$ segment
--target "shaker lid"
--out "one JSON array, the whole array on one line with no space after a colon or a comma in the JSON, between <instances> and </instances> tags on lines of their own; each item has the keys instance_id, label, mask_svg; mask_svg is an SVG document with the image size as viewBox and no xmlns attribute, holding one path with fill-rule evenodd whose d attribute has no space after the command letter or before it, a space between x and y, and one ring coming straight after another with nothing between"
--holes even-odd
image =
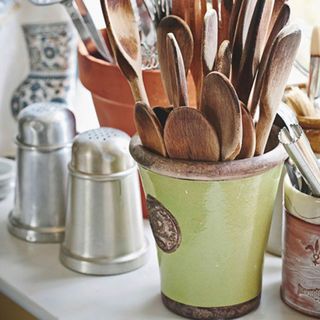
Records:
<instances>
[{"instance_id":1,"label":"shaker lid","mask_svg":"<svg viewBox=\"0 0 320 320\"><path fill-rule=\"evenodd\" d=\"M135 166L135 162L129 152L130 137L125 133L117 129L109 128L100 128L87 131L78 135L74 141L72 149L72 155L71 168L76 171L87 174L105 175L109 175L122 172L130 169Z\"/></svg>"},{"instance_id":2,"label":"shaker lid","mask_svg":"<svg viewBox=\"0 0 320 320\"><path fill-rule=\"evenodd\" d=\"M18 116L18 134L17 138L18 142L29 146L42 147L61 147L72 142L73 139L76 134L76 124L74 114L63 104L47 102L43 102L30 105L21 111Z\"/></svg>"}]
</instances>

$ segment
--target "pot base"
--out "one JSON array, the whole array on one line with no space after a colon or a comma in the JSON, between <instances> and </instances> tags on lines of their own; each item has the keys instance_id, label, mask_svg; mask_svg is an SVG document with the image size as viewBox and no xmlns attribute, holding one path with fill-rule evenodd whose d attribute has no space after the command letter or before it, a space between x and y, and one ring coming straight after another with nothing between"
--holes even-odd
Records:
<instances>
[{"instance_id":1,"label":"pot base","mask_svg":"<svg viewBox=\"0 0 320 320\"><path fill-rule=\"evenodd\" d=\"M10 212L8 219L8 231L14 236L25 241L33 243L57 243L62 242L64 237L64 233L65 227L36 227L28 226L23 224L13 216L13 212Z\"/></svg>"},{"instance_id":2,"label":"pot base","mask_svg":"<svg viewBox=\"0 0 320 320\"><path fill-rule=\"evenodd\" d=\"M236 318L243 316L248 313L254 310L259 306L260 302L261 295L260 294L255 298L246 302L239 304L230 306L222 307L214 307L210 308L202 307L197 307L183 304L175 301L169 298L165 294L161 293L163 303L168 309L177 314L187 318L199 320L231 319Z\"/></svg>"}]
</instances>

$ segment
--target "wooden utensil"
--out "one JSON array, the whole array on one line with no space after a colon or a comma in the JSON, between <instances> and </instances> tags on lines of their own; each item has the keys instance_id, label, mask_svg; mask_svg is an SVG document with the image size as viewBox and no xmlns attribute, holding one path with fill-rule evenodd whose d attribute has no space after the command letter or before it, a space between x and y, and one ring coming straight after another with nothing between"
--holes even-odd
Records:
<instances>
[{"instance_id":1,"label":"wooden utensil","mask_svg":"<svg viewBox=\"0 0 320 320\"><path fill-rule=\"evenodd\" d=\"M144 146L152 151L157 153L165 157L167 156L166 150L163 137L163 128L161 124L152 109L146 104L142 102L138 102L135 106L135 124L140 138L143 145Z\"/></svg>"},{"instance_id":2,"label":"wooden utensil","mask_svg":"<svg viewBox=\"0 0 320 320\"><path fill-rule=\"evenodd\" d=\"M207 7L206 0L193 0L193 6L191 6L190 17L190 27L193 35L194 41L194 53L192 62L191 67L191 72L195 83L197 94L197 105L200 105L201 98L201 94L203 78L203 71L202 62L201 55L202 57L201 50L201 45L203 29L203 22Z\"/></svg>"},{"instance_id":3,"label":"wooden utensil","mask_svg":"<svg viewBox=\"0 0 320 320\"><path fill-rule=\"evenodd\" d=\"M213 9L207 11L204 18L203 38L202 43L202 49L203 71L203 75L204 77L212 71L213 69L216 57L218 45L218 17L216 11Z\"/></svg>"},{"instance_id":4,"label":"wooden utensil","mask_svg":"<svg viewBox=\"0 0 320 320\"><path fill-rule=\"evenodd\" d=\"M262 85L260 103L260 117L256 127L257 142L256 147L256 154L259 155L263 154L266 146L273 122L283 95L286 84L301 40L301 31L296 26L292 25L283 28L278 35L272 47Z\"/></svg>"},{"instance_id":5,"label":"wooden utensil","mask_svg":"<svg viewBox=\"0 0 320 320\"><path fill-rule=\"evenodd\" d=\"M308 82L307 91L309 97L315 107L319 112L319 107L317 103L315 103L315 99L319 97L320 91L320 26L314 26L312 33L311 42L310 58L309 73L309 78Z\"/></svg>"},{"instance_id":6,"label":"wooden utensil","mask_svg":"<svg viewBox=\"0 0 320 320\"><path fill-rule=\"evenodd\" d=\"M226 40L221 43L221 44L217 54L215 63L214 70L223 74L228 78L230 77L231 66L232 60L232 54L231 50L230 41Z\"/></svg>"},{"instance_id":7,"label":"wooden utensil","mask_svg":"<svg viewBox=\"0 0 320 320\"><path fill-rule=\"evenodd\" d=\"M168 82L166 79L166 83L169 82L171 83L172 101L174 107L189 106L187 87L187 83L182 55L178 44L173 33L167 33L167 67L169 71L170 79Z\"/></svg>"},{"instance_id":8,"label":"wooden utensil","mask_svg":"<svg viewBox=\"0 0 320 320\"><path fill-rule=\"evenodd\" d=\"M237 157L237 159L244 159L253 157L255 152L256 144L256 135L254 123L252 118L250 114L245 105L241 102L240 102L242 114L242 126L243 130L242 141L241 151Z\"/></svg>"},{"instance_id":9,"label":"wooden utensil","mask_svg":"<svg viewBox=\"0 0 320 320\"><path fill-rule=\"evenodd\" d=\"M232 49L233 47L235 37L237 24L239 16L240 16L240 12L242 5L243 0L235 0L231 13L229 23L229 34L228 38L231 44Z\"/></svg>"},{"instance_id":10,"label":"wooden utensil","mask_svg":"<svg viewBox=\"0 0 320 320\"><path fill-rule=\"evenodd\" d=\"M238 18L236 24L236 26L233 39L231 40L232 46L232 83L234 84L237 80L238 75L239 73L241 57L242 57L243 45L243 34L244 22L248 1L249 0L238 0L241 1L241 5Z\"/></svg>"},{"instance_id":11,"label":"wooden utensil","mask_svg":"<svg viewBox=\"0 0 320 320\"><path fill-rule=\"evenodd\" d=\"M282 9L283 5L288 1L286 0L275 0L274 3L271 19L269 26L269 33L270 33L274 26L275 22L277 19L279 14Z\"/></svg>"},{"instance_id":12,"label":"wooden utensil","mask_svg":"<svg viewBox=\"0 0 320 320\"><path fill-rule=\"evenodd\" d=\"M243 103L247 104L253 83L256 72L259 62L259 58L256 52L260 50L258 41L260 25L265 4L267 0L258 0L252 18L247 37L245 45L242 53L238 76L236 81L234 81L234 85L237 91L239 98Z\"/></svg>"},{"instance_id":13,"label":"wooden utensil","mask_svg":"<svg viewBox=\"0 0 320 320\"><path fill-rule=\"evenodd\" d=\"M182 54L186 77L192 61L193 55L193 46L194 48L193 37L191 31L188 25L180 17L174 16L168 16L163 18L158 26L157 33L157 44L161 74L162 80L168 97L171 104L173 103L173 97L170 73L171 68L168 64L167 57L167 33L173 33L176 39Z\"/></svg>"},{"instance_id":14,"label":"wooden utensil","mask_svg":"<svg viewBox=\"0 0 320 320\"><path fill-rule=\"evenodd\" d=\"M272 47L273 42L279 33L287 23L289 19L290 15L290 8L288 5L284 5L281 10L270 34L267 42L265 46L264 50L259 66L258 71L255 82L251 99L249 103L248 109L250 112L252 117L254 118L258 105L260 97L263 78Z\"/></svg>"},{"instance_id":15,"label":"wooden utensil","mask_svg":"<svg viewBox=\"0 0 320 320\"><path fill-rule=\"evenodd\" d=\"M219 47L224 40L229 40L229 26L231 14L233 6L233 0L221 0L221 8L220 12L221 12L219 24L219 34L218 45Z\"/></svg>"},{"instance_id":16,"label":"wooden utensil","mask_svg":"<svg viewBox=\"0 0 320 320\"><path fill-rule=\"evenodd\" d=\"M164 140L167 151L170 158L197 161L219 161L220 149L217 134L215 130L201 113L201 112L193 108L187 108L181 107L179 108L175 108L170 114L167 120L164 131Z\"/></svg>"},{"instance_id":17,"label":"wooden utensil","mask_svg":"<svg viewBox=\"0 0 320 320\"><path fill-rule=\"evenodd\" d=\"M101 4L109 40L113 50L114 55L122 72L129 82L135 101L142 101L148 104L148 99L143 82L141 64L140 40L138 28L130 0L123 0L119 1L113 0L101 0Z\"/></svg>"},{"instance_id":18,"label":"wooden utensil","mask_svg":"<svg viewBox=\"0 0 320 320\"><path fill-rule=\"evenodd\" d=\"M205 78L204 82L201 107L201 110L211 125L216 129L219 139L221 153L220 158L222 161L235 159L239 153L241 148L242 134L242 128L241 109L238 97L233 87L228 79L223 75L217 72L212 72Z\"/></svg>"},{"instance_id":19,"label":"wooden utensil","mask_svg":"<svg viewBox=\"0 0 320 320\"><path fill-rule=\"evenodd\" d=\"M179 17L185 21L189 26L190 23L190 7L189 0L185 1L177 0L172 0L172 15L178 16Z\"/></svg>"}]
</instances>

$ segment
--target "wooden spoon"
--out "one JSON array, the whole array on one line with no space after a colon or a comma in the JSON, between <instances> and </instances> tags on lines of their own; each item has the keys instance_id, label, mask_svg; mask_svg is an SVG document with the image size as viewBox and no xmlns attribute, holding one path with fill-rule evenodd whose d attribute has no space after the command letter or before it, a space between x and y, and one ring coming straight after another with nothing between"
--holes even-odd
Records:
<instances>
[{"instance_id":1,"label":"wooden spoon","mask_svg":"<svg viewBox=\"0 0 320 320\"><path fill-rule=\"evenodd\" d=\"M258 0L252 18L247 37L245 45L242 53L238 76L234 84L240 99L243 103L247 104L259 62L259 58L257 56L257 50L259 50L258 37L259 30L263 12L265 4L267 0Z\"/></svg>"},{"instance_id":2,"label":"wooden spoon","mask_svg":"<svg viewBox=\"0 0 320 320\"><path fill-rule=\"evenodd\" d=\"M202 85L203 79L203 73L201 47L203 28L203 22L207 7L206 0L193 0L193 6L191 6L190 17L190 25L194 40L194 53L193 60L191 66L191 72L195 83L197 94L197 105L200 105Z\"/></svg>"},{"instance_id":3,"label":"wooden spoon","mask_svg":"<svg viewBox=\"0 0 320 320\"><path fill-rule=\"evenodd\" d=\"M242 143L241 150L238 156L237 155L237 159L244 159L253 157L255 152L256 144L256 135L254 123L252 118L245 105L241 102L240 102L242 113L242 124L243 130Z\"/></svg>"},{"instance_id":4,"label":"wooden spoon","mask_svg":"<svg viewBox=\"0 0 320 320\"><path fill-rule=\"evenodd\" d=\"M101 0L101 4L109 40L119 66L130 85L135 101L142 101L148 104L148 99L143 82L141 64L140 40L138 28L130 0L123 0L119 1L115 0Z\"/></svg>"},{"instance_id":5,"label":"wooden spoon","mask_svg":"<svg viewBox=\"0 0 320 320\"><path fill-rule=\"evenodd\" d=\"M249 0L238 0L241 1L241 6L238 17L235 30L233 39L231 40L232 46L232 83L235 83L238 77L239 72L240 64L243 48L243 34L244 22L248 1Z\"/></svg>"},{"instance_id":6,"label":"wooden spoon","mask_svg":"<svg viewBox=\"0 0 320 320\"><path fill-rule=\"evenodd\" d=\"M211 125L216 129L219 139L221 151L221 155L220 158L222 161L235 159L239 153L241 148L242 134L242 130L241 109L238 97L233 87L228 79L224 75L217 72L212 72L205 78L204 82L201 107L202 112L208 120Z\"/></svg>"},{"instance_id":7,"label":"wooden spoon","mask_svg":"<svg viewBox=\"0 0 320 320\"><path fill-rule=\"evenodd\" d=\"M190 0L185 1L177 0L172 0L172 11L171 9L172 15L177 16L184 20L189 26L190 23L190 7L188 2L186 2Z\"/></svg>"},{"instance_id":8,"label":"wooden spoon","mask_svg":"<svg viewBox=\"0 0 320 320\"><path fill-rule=\"evenodd\" d=\"M248 109L250 112L252 117L254 118L258 105L260 97L262 84L263 82L263 78L268 61L272 47L273 43L275 39L279 33L287 23L289 19L290 15L290 8L288 5L284 5L281 10L270 34L266 45L260 62L256 79L251 99Z\"/></svg>"},{"instance_id":9,"label":"wooden spoon","mask_svg":"<svg viewBox=\"0 0 320 320\"><path fill-rule=\"evenodd\" d=\"M152 109L146 104L142 102L138 102L135 106L135 124L140 138L143 145L150 150L159 154L165 157L167 156L167 154L163 138L163 128L161 124Z\"/></svg>"},{"instance_id":10,"label":"wooden spoon","mask_svg":"<svg viewBox=\"0 0 320 320\"><path fill-rule=\"evenodd\" d=\"M163 18L158 26L157 31L157 43L159 59L162 80L168 97L171 104L173 104L173 96L170 72L171 66L168 65L167 56L167 33L173 33L180 48L183 59L186 77L191 64L193 56L193 46L194 48L193 37L191 31L188 25L180 17L174 16L168 16Z\"/></svg>"},{"instance_id":11,"label":"wooden spoon","mask_svg":"<svg viewBox=\"0 0 320 320\"><path fill-rule=\"evenodd\" d=\"M260 117L256 127L257 142L256 149L256 154L259 155L263 154L265 149L272 125L282 98L289 75L301 40L301 32L298 27L292 25L283 28L280 32L275 41L272 48L266 69L261 90L260 107Z\"/></svg>"},{"instance_id":12,"label":"wooden spoon","mask_svg":"<svg viewBox=\"0 0 320 320\"><path fill-rule=\"evenodd\" d=\"M229 34L228 38L231 43L232 49L233 47L235 37L238 18L240 16L240 12L242 5L243 0L235 0L235 2L232 9L229 22Z\"/></svg>"},{"instance_id":13,"label":"wooden spoon","mask_svg":"<svg viewBox=\"0 0 320 320\"><path fill-rule=\"evenodd\" d=\"M167 120L164 131L164 140L167 151L170 158L197 161L219 161L220 149L217 134L215 130L201 113L201 112L193 108L179 107L181 108L175 108L170 114Z\"/></svg>"},{"instance_id":14,"label":"wooden spoon","mask_svg":"<svg viewBox=\"0 0 320 320\"><path fill-rule=\"evenodd\" d=\"M229 40L229 26L231 14L233 7L233 0L222 0L221 3L221 14L219 24L219 36L218 45L220 46L223 41L225 40Z\"/></svg>"},{"instance_id":15,"label":"wooden spoon","mask_svg":"<svg viewBox=\"0 0 320 320\"><path fill-rule=\"evenodd\" d=\"M280 12L287 1L288 0L275 0L274 3L272 14L269 26L269 34L273 28L276 21L278 17Z\"/></svg>"},{"instance_id":16,"label":"wooden spoon","mask_svg":"<svg viewBox=\"0 0 320 320\"><path fill-rule=\"evenodd\" d=\"M232 55L230 41L226 40L222 42L220 46L217 54L215 63L214 70L223 74L228 78L230 77L231 66L232 60Z\"/></svg>"},{"instance_id":17,"label":"wooden spoon","mask_svg":"<svg viewBox=\"0 0 320 320\"><path fill-rule=\"evenodd\" d=\"M189 106L188 95L187 83L182 55L178 44L173 33L167 33L167 67L169 71L170 79L169 81L165 81L171 83L172 98L171 96L172 102L174 107Z\"/></svg>"},{"instance_id":18,"label":"wooden spoon","mask_svg":"<svg viewBox=\"0 0 320 320\"><path fill-rule=\"evenodd\" d=\"M208 10L204 18L203 38L202 43L202 51L203 69L203 73L204 77L212 71L213 69L216 57L218 45L218 17L216 11L213 9Z\"/></svg>"}]
</instances>

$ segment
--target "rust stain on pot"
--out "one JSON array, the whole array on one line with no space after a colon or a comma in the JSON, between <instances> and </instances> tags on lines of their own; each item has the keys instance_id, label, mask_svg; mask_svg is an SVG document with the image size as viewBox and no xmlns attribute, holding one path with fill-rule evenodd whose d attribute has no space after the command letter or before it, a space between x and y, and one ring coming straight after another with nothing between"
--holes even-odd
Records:
<instances>
[{"instance_id":1,"label":"rust stain on pot","mask_svg":"<svg viewBox=\"0 0 320 320\"><path fill-rule=\"evenodd\" d=\"M147 199L147 205L149 216L150 225L157 244L160 249L167 253L171 253L177 250L180 245L181 241L181 232L178 223L172 214L155 198L148 194Z\"/></svg>"}]
</instances>

